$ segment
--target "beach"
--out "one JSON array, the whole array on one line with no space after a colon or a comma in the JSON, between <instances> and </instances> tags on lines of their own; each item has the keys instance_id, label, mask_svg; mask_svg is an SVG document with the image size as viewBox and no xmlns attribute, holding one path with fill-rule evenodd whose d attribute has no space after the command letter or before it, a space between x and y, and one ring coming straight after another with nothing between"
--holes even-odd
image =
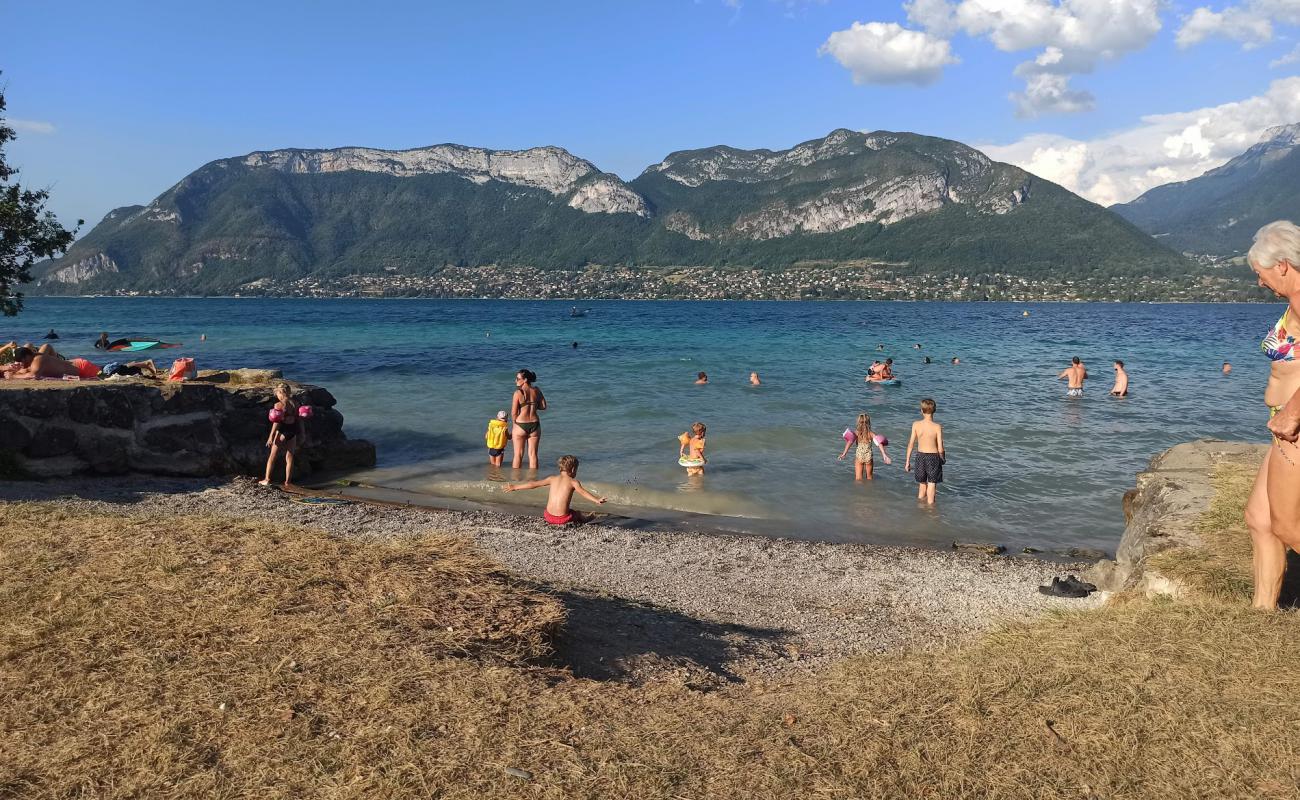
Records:
<instances>
[{"instance_id":1,"label":"beach","mask_svg":"<svg viewBox=\"0 0 1300 800\"><path fill-rule=\"evenodd\" d=\"M561 599L570 618L556 646L557 659L579 676L634 682L669 680L703 688L752 679L775 679L820 668L848 656L950 646L1002 625L1032 619L1051 609L1087 609L1101 602L1101 593L1084 600L1061 600L1039 594L1036 586L1087 565L927 549L822 543L688 530L644 531L597 524L556 530L536 516L520 517L493 513L390 508L364 504L308 505L294 502L292 496L244 478L225 480L129 476L0 483L0 494L10 501L40 501L80 512L144 518L181 513L301 525L345 537L383 539L429 532L468 540L521 579Z\"/></svg>"}]
</instances>

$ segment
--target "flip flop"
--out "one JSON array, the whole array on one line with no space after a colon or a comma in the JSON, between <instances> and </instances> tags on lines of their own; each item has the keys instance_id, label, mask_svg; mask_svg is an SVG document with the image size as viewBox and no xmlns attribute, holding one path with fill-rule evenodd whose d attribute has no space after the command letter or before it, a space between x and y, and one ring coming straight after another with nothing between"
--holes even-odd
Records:
<instances>
[{"instance_id":1,"label":"flip flop","mask_svg":"<svg viewBox=\"0 0 1300 800\"><path fill-rule=\"evenodd\" d=\"M1075 589L1079 589L1089 593L1094 592L1098 589L1095 584L1078 579L1075 575L1068 575L1066 579L1061 582L1065 585Z\"/></svg>"},{"instance_id":2,"label":"flip flop","mask_svg":"<svg viewBox=\"0 0 1300 800\"><path fill-rule=\"evenodd\" d=\"M1078 599L1084 598L1088 596L1088 591L1080 588L1075 588L1060 580L1060 578L1054 577L1051 584L1047 585L1040 585L1038 589L1040 593L1050 596L1065 598Z\"/></svg>"}]
</instances>

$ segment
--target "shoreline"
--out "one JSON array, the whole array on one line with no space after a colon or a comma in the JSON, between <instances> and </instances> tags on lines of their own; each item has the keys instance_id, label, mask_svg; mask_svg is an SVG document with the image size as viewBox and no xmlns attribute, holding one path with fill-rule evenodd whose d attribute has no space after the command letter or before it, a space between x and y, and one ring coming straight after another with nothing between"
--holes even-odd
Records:
<instances>
[{"instance_id":1,"label":"shoreline","mask_svg":"<svg viewBox=\"0 0 1300 800\"><path fill-rule=\"evenodd\" d=\"M1088 564L894 546L820 543L716 531L660 531L596 523L557 531L538 519L491 512L393 508L355 502L344 505L303 504L282 491L257 487L251 479L183 479L133 475L114 478L76 478L42 482L0 482L0 491L8 501L50 502L71 510L120 516L189 513L266 520L314 528L345 537L398 537L426 529L469 540L517 577L564 602L570 616L556 645L557 659L577 676L635 683L669 681L707 690L750 680L770 680L815 670L852 656L948 647L1008 623L1032 619L1049 610L1085 610L1104 603L1103 592L1084 600L1061 600L1036 591L1053 576L1081 572Z\"/></svg>"},{"instance_id":2,"label":"shoreline","mask_svg":"<svg viewBox=\"0 0 1300 800\"><path fill-rule=\"evenodd\" d=\"M938 303L1030 305L1069 305L1092 304L1117 305L1208 305L1217 306L1240 305L1251 306L1275 304L1279 302L1275 297L1255 300L1142 300L1064 299L986 300L966 299L796 298L650 298L596 297L455 296L392 296L353 294L342 294L311 296L285 294L251 295L103 295L35 294L26 291L24 299L203 300L298 300L307 301L330 300L397 301L516 301L565 303L590 302L668 303L688 302L721 303Z\"/></svg>"}]
</instances>

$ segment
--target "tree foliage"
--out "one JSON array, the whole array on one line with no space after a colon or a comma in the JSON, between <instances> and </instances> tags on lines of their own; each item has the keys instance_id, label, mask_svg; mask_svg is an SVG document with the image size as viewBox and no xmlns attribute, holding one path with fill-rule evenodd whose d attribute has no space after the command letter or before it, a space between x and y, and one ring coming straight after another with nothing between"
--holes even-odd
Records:
<instances>
[{"instance_id":1,"label":"tree foliage","mask_svg":"<svg viewBox=\"0 0 1300 800\"><path fill-rule=\"evenodd\" d=\"M36 261L67 251L76 233L65 229L52 213L44 209L48 191L25 189L13 179L19 170L8 165L4 156L4 144L17 138L14 129L5 123L4 113L6 105L2 87L0 89L0 311L6 316L15 316L22 308L23 294L14 287L32 280L30 269Z\"/></svg>"}]
</instances>

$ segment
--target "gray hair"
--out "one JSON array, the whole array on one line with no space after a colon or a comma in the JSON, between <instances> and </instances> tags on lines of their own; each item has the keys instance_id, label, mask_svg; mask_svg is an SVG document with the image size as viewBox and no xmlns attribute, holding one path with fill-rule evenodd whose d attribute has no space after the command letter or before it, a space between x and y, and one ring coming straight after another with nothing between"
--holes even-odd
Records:
<instances>
[{"instance_id":1,"label":"gray hair","mask_svg":"<svg viewBox=\"0 0 1300 800\"><path fill-rule=\"evenodd\" d=\"M1300 267L1300 227L1287 220L1278 220L1265 225L1258 230L1254 236L1254 242L1247 255L1248 263L1261 269L1269 269L1274 267L1280 262L1285 260L1295 267Z\"/></svg>"}]
</instances>

